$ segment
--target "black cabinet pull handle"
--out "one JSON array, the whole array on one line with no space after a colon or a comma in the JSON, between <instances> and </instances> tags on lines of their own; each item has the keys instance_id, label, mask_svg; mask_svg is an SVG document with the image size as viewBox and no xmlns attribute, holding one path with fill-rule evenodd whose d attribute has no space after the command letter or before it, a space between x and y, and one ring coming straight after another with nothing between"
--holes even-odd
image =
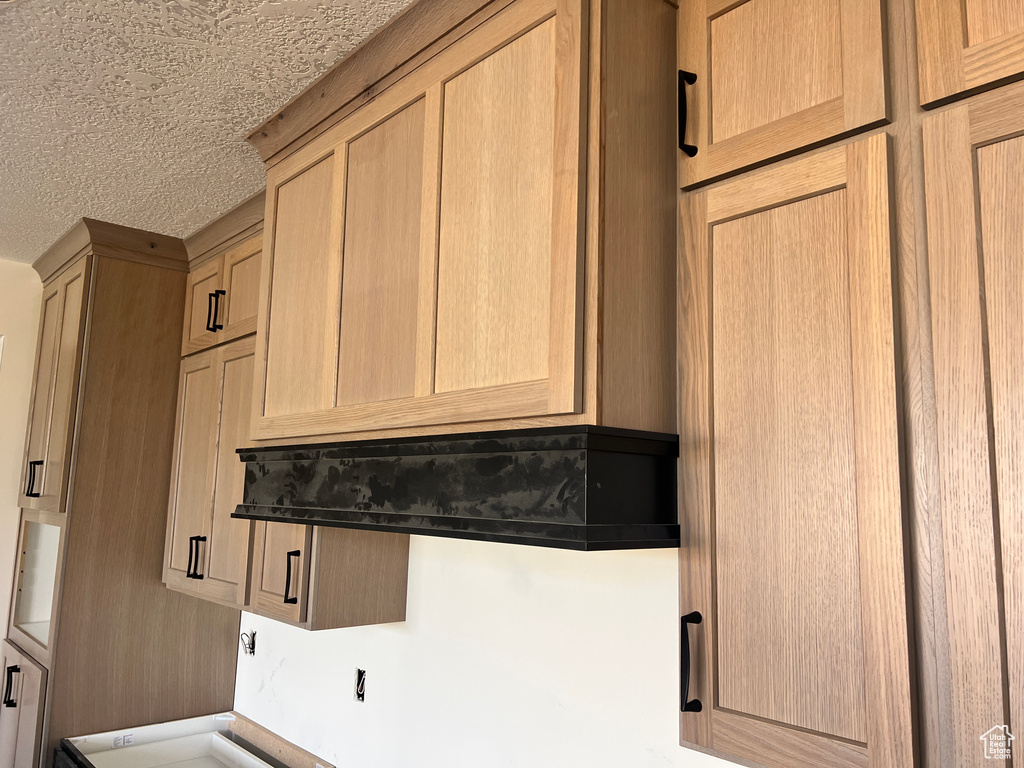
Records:
<instances>
[{"instance_id":1,"label":"black cabinet pull handle","mask_svg":"<svg viewBox=\"0 0 1024 768\"><path fill-rule=\"evenodd\" d=\"M38 498L41 496L41 492L35 490L35 488L37 477L37 467L42 467L45 462L41 460L29 461L29 474L26 492L25 494L27 497Z\"/></svg>"},{"instance_id":2,"label":"black cabinet pull handle","mask_svg":"<svg viewBox=\"0 0 1024 768\"><path fill-rule=\"evenodd\" d=\"M202 560L200 554L200 543L207 543L207 536L195 536L195 563L192 578L199 580L204 580L204 574L199 572L202 564Z\"/></svg>"},{"instance_id":3,"label":"black cabinet pull handle","mask_svg":"<svg viewBox=\"0 0 1024 768\"><path fill-rule=\"evenodd\" d=\"M218 317L220 313L220 300L221 296L226 296L226 291L219 289L210 293L208 299L208 316L206 330L212 332L223 330L223 324L219 322Z\"/></svg>"},{"instance_id":4,"label":"black cabinet pull handle","mask_svg":"<svg viewBox=\"0 0 1024 768\"><path fill-rule=\"evenodd\" d=\"M702 702L698 699L688 700L690 673L690 647L688 631L688 624L698 625L702 623L702 615L696 611L681 617L681 656L680 661L681 683L681 712L697 713L702 711Z\"/></svg>"},{"instance_id":5,"label":"black cabinet pull handle","mask_svg":"<svg viewBox=\"0 0 1024 768\"><path fill-rule=\"evenodd\" d=\"M302 555L300 550L295 550L287 553L287 564L284 600L285 604L298 604L298 597L290 597L292 577L292 557L298 558Z\"/></svg>"},{"instance_id":6,"label":"black cabinet pull handle","mask_svg":"<svg viewBox=\"0 0 1024 768\"><path fill-rule=\"evenodd\" d=\"M3 707L13 708L17 706L16 701L12 698L13 688L13 676L20 673L20 667L16 665L6 666L6 678L3 702Z\"/></svg>"},{"instance_id":7,"label":"black cabinet pull handle","mask_svg":"<svg viewBox=\"0 0 1024 768\"><path fill-rule=\"evenodd\" d=\"M692 85L696 83L698 76L694 73L680 70L678 79L679 141L679 147L687 156L692 158L697 154L698 150L697 146L685 143L685 138L687 118L687 112L686 85Z\"/></svg>"},{"instance_id":8,"label":"black cabinet pull handle","mask_svg":"<svg viewBox=\"0 0 1024 768\"><path fill-rule=\"evenodd\" d=\"M197 536L189 537L189 559L186 574L186 578L190 579L194 578L193 571Z\"/></svg>"}]
</instances>

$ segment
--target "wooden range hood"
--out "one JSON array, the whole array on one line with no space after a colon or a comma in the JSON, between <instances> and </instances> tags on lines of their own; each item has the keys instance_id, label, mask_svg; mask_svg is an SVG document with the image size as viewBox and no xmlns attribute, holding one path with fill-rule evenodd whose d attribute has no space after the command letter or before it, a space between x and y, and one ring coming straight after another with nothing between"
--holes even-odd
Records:
<instances>
[{"instance_id":1,"label":"wooden range hood","mask_svg":"<svg viewBox=\"0 0 1024 768\"><path fill-rule=\"evenodd\" d=\"M680 535L676 509L678 440L677 436L589 426L570 427L343 443L316 446L240 449L239 454L246 467L243 503L236 507L235 518L439 536L579 550L602 550L679 547Z\"/></svg>"}]
</instances>

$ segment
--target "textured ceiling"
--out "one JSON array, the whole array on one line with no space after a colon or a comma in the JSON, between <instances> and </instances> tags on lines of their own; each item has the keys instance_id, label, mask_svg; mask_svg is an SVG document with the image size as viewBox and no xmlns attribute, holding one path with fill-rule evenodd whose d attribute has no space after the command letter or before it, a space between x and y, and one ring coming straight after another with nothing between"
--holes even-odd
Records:
<instances>
[{"instance_id":1,"label":"textured ceiling","mask_svg":"<svg viewBox=\"0 0 1024 768\"><path fill-rule=\"evenodd\" d=\"M411 0L169 0L17 0L0 7L0 258L32 262L81 216L185 237L259 190L265 183L262 162L242 138Z\"/></svg>"}]
</instances>

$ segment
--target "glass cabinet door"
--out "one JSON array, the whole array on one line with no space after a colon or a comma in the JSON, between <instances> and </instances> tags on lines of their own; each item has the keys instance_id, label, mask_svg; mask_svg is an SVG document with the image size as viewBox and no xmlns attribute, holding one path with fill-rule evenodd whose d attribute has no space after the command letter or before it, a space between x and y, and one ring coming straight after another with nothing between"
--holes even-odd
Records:
<instances>
[{"instance_id":1,"label":"glass cabinet door","mask_svg":"<svg viewBox=\"0 0 1024 768\"><path fill-rule=\"evenodd\" d=\"M64 523L61 516L25 510L22 517L17 577L10 622L10 636L35 659L45 665L49 663L50 648L59 574L61 569Z\"/></svg>"}]
</instances>

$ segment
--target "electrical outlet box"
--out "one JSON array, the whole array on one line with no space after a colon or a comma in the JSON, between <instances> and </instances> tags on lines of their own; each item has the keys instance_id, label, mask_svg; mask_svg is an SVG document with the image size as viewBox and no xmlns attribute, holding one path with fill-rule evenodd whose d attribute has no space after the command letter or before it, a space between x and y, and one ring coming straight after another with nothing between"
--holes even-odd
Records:
<instances>
[{"instance_id":1,"label":"electrical outlet box","mask_svg":"<svg viewBox=\"0 0 1024 768\"><path fill-rule=\"evenodd\" d=\"M359 702L364 702L365 698L366 671L358 668L356 670L355 682L354 699Z\"/></svg>"}]
</instances>

